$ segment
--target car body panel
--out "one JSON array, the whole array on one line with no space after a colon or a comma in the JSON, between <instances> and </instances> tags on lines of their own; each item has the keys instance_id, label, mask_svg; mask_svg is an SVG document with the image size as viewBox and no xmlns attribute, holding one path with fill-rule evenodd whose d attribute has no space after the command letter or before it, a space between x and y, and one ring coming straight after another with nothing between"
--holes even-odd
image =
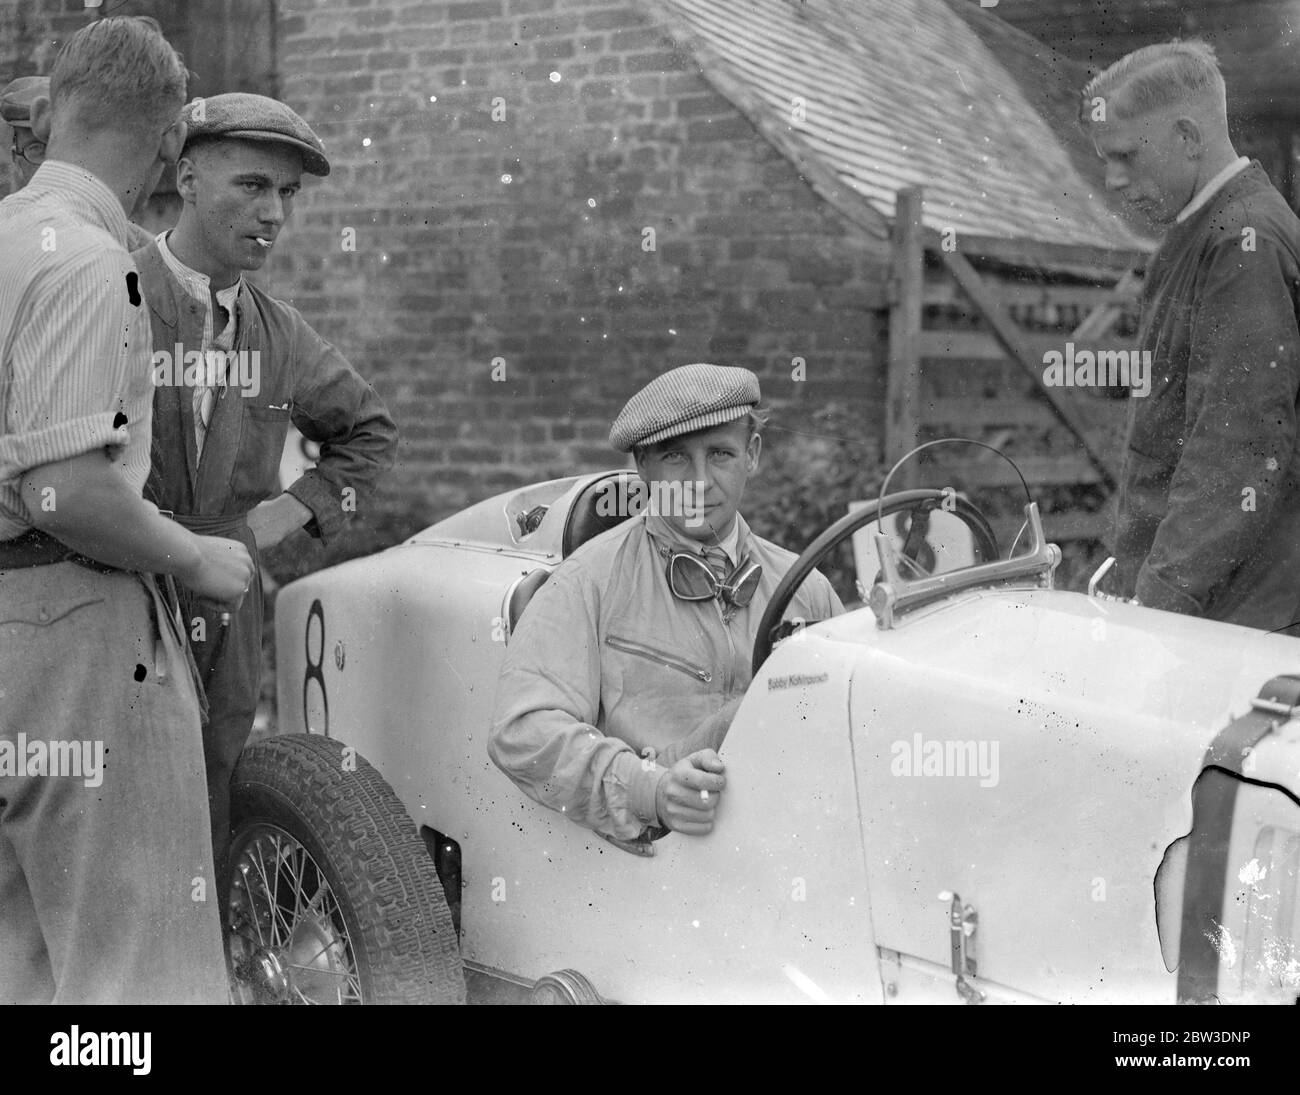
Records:
<instances>
[{"instance_id":1,"label":"car body panel","mask_svg":"<svg viewBox=\"0 0 1300 1095\"><path fill-rule=\"evenodd\" d=\"M946 966L949 959L948 909L939 892L955 891L980 914L974 949L981 975L1042 997L1068 1002L1173 1000L1177 975L1165 969L1157 931L1153 881L1168 846L1191 829L1191 790L1211 742L1234 715L1246 710L1266 679L1297 667L1296 642L1286 638L1054 591L998 592L968 594L890 632L875 631L864 614L826 626L867 652L857 674L851 722L864 747L858 750L876 933L880 946ZM963 743L959 770L921 772L914 758L945 742ZM997 759L994 781L969 760L980 755Z\"/></svg>"}]
</instances>

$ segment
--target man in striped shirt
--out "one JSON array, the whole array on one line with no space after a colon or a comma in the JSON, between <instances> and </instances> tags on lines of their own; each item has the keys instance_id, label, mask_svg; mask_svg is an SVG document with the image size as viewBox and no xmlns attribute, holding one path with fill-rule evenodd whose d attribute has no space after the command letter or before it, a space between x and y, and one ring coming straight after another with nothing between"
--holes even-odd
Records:
<instances>
[{"instance_id":1,"label":"man in striped shirt","mask_svg":"<svg viewBox=\"0 0 1300 1095\"><path fill-rule=\"evenodd\" d=\"M150 462L152 384L149 321L128 251L126 214L183 146L185 69L154 24L126 17L95 21L70 39L54 65L50 98L32 104L32 132L49 147L29 186L0 203L0 1000L7 1002L223 1002L227 995L206 817L198 699L179 629L150 574L174 575L215 601L237 605L253 577L248 552L228 539L197 536L163 517L141 497Z\"/></svg>"}]
</instances>

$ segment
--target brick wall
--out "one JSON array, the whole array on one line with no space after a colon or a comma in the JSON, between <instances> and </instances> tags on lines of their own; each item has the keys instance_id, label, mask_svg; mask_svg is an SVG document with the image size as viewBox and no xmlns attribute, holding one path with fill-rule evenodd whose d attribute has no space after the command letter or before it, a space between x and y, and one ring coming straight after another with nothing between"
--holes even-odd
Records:
<instances>
[{"instance_id":1,"label":"brick wall","mask_svg":"<svg viewBox=\"0 0 1300 1095\"><path fill-rule=\"evenodd\" d=\"M291 0L280 9L282 95L319 130L331 153L335 172L300 199L293 228L264 278L367 372L393 409L403 434L398 466L384 489L381 509L411 514L413 529L511 484L623 463L605 441L612 416L636 388L665 368L700 360L746 365L759 373L779 426L815 430L814 412L830 403L852 409L868 435L879 436L883 390L883 245L848 225L819 199L644 12L645 5L574 0L476 0L413 3ZM806 361L806 382L790 380L795 356ZM342 249L348 228L355 229L356 251Z\"/></svg>"},{"instance_id":2,"label":"brick wall","mask_svg":"<svg viewBox=\"0 0 1300 1095\"><path fill-rule=\"evenodd\" d=\"M341 553L393 541L479 498L517 483L622 464L606 442L610 420L633 390L668 367L700 360L746 365L760 374L776 427L816 432L819 410L832 405L848 412L866 438L878 439L883 422L884 246L834 214L656 24L648 5L590 0L280 0L276 73L282 96L325 138L335 169L328 179L310 183L261 283L296 305L373 380L403 430L398 464L376 499L361 499L364 519ZM52 36L70 33L88 18L78 4L41 0L0 1L0 60L10 72L49 71ZM123 8L159 15L174 41L192 32L165 0ZM806 381L791 380L794 358L805 359ZM217 43L184 42L195 57ZM769 435L769 460L783 436L776 428ZM355 250L344 250L347 229L355 232ZM302 565L320 565L309 549Z\"/></svg>"},{"instance_id":3,"label":"brick wall","mask_svg":"<svg viewBox=\"0 0 1300 1095\"><path fill-rule=\"evenodd\" d=\"M58 46L88 21L81 3L74 6L64 0L0 0L0 88L18 76L47 74L57 54ZM0 196L9 193L14 183L9 147L12 132L0 121L0 138L4 143L4 150L0 160Z\"/></svg>"}]
</instances>

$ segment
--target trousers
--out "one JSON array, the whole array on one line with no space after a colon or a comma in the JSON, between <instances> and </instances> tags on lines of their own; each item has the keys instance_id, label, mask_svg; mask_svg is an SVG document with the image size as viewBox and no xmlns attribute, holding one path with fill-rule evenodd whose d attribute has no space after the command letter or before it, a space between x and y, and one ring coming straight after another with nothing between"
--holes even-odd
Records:
<instances>
[{"instance_id":1,"label":"trousers","mask_svg":"<svg viewBox=\"0 0 1300 1095\"><path fill-rule=\"evenodd\" d=\"M255 562L255 578L239 607L227 613L178 584L181 614L189 633L190 646L206 696L207 720L203 732L203 748L214 860L219 896L224 900L228 885L231 840L231 780L240 755L251 733L260 693L264 599L256 542L243 517L202 518L174 515L177 521L199 534L224 536L244 543Z\"/></svg>"},{"instance_id":2,"label":"trousers","mask_svg":"<svg viewBox=\"0 0 1300 1095\"><path fill-rule=\"evenodd\" d=\"M178 634L152 578L120 571L98 572L72 562L0 571L0 1001L30 1003L225 1003L228 993L210 839L201 791L204 777L198 698Z\"/></svg>"}]
</instances>

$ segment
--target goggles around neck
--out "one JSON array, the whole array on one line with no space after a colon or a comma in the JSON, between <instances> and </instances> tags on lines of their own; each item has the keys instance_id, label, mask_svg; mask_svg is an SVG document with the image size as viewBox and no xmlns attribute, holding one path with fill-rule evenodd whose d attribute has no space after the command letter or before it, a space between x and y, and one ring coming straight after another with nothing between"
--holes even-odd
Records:
<instances>
[{"instance_id":1,"label":"goggles around neck","mask_svg":"<svg viewBox=\"0 0 1300 1095\"><path fill-rule=\"evenodd\" d=\"M761 580L762 568L760 564L751 562L747 554L721 581L701 556L683 551L675 551L670 555L667 572L671 592L680 600L692 602L704 601L716 598L726 604L736 607L745 607L751 602Z\"/></svg>"}]
</instances>

